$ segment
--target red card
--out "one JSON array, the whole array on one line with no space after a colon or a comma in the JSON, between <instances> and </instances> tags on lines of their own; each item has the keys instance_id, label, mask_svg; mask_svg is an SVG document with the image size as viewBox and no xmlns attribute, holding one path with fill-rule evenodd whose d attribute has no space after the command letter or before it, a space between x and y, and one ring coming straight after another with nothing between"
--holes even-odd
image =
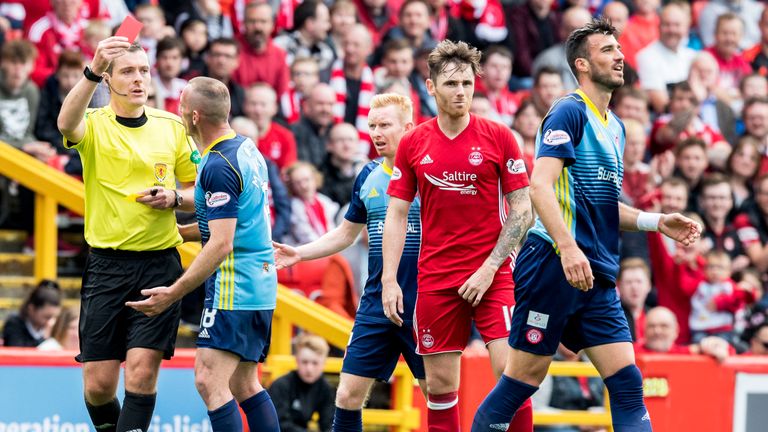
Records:
<instances>
[{"instance_id":1,"label":"red card","mask_svg":"<svg viewBox=\"0 0 768 432\"><path fill-rule=\"evenodd\" d=\"M118 29L115 34L115 36L122 36L127 38L130 43L134 42L138 36L143 24L130 15L128 15Z\"/></svg>"}]
</instances>

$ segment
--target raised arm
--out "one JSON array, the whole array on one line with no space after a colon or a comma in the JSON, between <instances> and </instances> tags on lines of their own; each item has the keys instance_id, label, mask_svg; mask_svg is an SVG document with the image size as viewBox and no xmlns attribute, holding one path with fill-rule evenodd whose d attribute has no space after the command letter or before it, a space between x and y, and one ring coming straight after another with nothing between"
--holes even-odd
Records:
<instances>
[{"instance_id":1,"label":"raised arm","mask_svg":"<svg viewBox=\"0 0 768 432\"><path fill-rule=\"evenodd\" d=\"M58 127L62 134L69 142L78 143L83 139L85 132L84 114L99 83L87 79L83 76L63 101L57 122ZM98 43L90 68L95 75L101 76L107 69L112 60L122 55L131 46L126 37L110 37Z\"/></svg>"},{"instance_id":2,"label":"raised arm","mask_svg":"<svg viewBox=\"0 0 768 432\"><path fill-rule=\"evenodd\" d=\"M402 325L403 321L399 314L404 313L402 290L397 281L397 273L405 242L407 229L407 220L410 202L391 196L385 220L382 243L383 264L382 279L382 300L385 316L398 326Z\"/></svg>"},{"instance_id":3,"label":"raised arm","mask_svg":"<svg viewBox=\"0 0 768 432\"><path fill-rule=\"evenodd\" d=\"M701 234L702 229L700 225L691 219L677 213L668 214L643 212L637 209L619 202L620 229L624 231L658 231L670 238L679 242L687 246L697 241Z\"/></svg>"}]
</instances>

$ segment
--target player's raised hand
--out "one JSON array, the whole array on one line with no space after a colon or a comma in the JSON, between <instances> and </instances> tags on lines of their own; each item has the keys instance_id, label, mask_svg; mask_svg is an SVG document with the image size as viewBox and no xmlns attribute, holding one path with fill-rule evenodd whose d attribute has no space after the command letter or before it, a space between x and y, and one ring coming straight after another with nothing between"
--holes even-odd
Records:
<instances>
[{"instance_id":1,"label":"player's raised hand","mask_svg":"<svg viewBox=\"0 0 768 432\"><path fill-rule=\"evenodd\" d=\"M493 268L486 265L483 265L475 272L469 278L458 290L459 295L475 307L479 304L484 294L490 286L496 272Z\"/></svg>"},{"instance_id":2,"label":"player's raised hand","mask_svg":"<svg viewBox=\"0 0 768 432\"><path fill-rule=\"evenodd\" d=\"M272 243L274 250L275 268L279 270L290 267L302 260L297 249L291 246L272 241Z\"/></svg>"},{"instance_id":3,"label":"player's raised hand","mask_svg":"<svg viewBox=\"0 0 768 432\"><path fill-rule=\"evenodd\" d=\"M560 249L561 262L566 277L569 284L582 291L589 291L593 286L594 278L589 261L585 255L576 245L564 249Z\"/></svg>"},{"instance_id":4,"label":"player's raised hand","mask_svg":"<svg viewBox=\"0 0 768 432\"><path fill-rule=\"evenodd\" d=\"M688 246L696 242L699 238L703 228L696 222L678 213L664 214L659 221L659 231L668 237Z\"/></svg>"},{"instance_id":5,"label":"player's raised hand","mask_svg":"<svg viewBox=\"0 0 768 432\"><path fill-rule=\"evenodd\" d=\"M382 282L382 302L384 314L388 319L398 326L402 326L403 320L400 315L404 313L403 298L402 289L396 281L392 282Z\"/></svg>"},{"instance_id":6,"label":"player's raised hand","mask_svg":"<svg viewBox=\"0 0 768 432\"><path fill-rule=\"evenodd\" d=\"M141 294L148 297L146 299L138 301L130 301L125 303L125 305L145 314L150 317L158 315L164 311L174 303L176 299L169 287L160 286L158 287L142 290Z\"/></svg>"},{"instance_id":7,"label":"player's raised hand","mask_svg":"<svg viewBox=\"0 0 768 432\"><path fill-rule=\"evenodd\" d=\"M94 74L100 75L106 71L110 63L116 58L124 54L131 45L127 38L122 36L114 36L105 39L99 42L95 51L93 59L91 63L91 69Z\"/></svg>"}]
</instances>

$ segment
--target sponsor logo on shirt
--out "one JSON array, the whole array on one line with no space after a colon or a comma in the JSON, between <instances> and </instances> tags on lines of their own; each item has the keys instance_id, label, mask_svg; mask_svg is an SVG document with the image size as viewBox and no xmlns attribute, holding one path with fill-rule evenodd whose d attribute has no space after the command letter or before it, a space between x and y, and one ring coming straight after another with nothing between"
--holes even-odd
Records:
<instances>
[{"instance_id":1,"label":"sponsor logo on shirt","mask_svg":"<svg viewBox=\"0 0 768 432\"><path fill-rule=\"evenodd\" d=\"M567 143L571 141L571 139L568 133L562 130L556 130L548 129L544 134L542 141L544 144L551 145L559 145Z\"/></svg>"},{"instance_id":2,"label":"sponsor logo on shirt","mask_svg":"<svg viewBox=\"0 0 768 432\"><path fill-rule=\"evenodd\" d=\"M536 344L540 343L543 339L543 334L540 330L536 329L529 329L526 334L526 338L528 342L535 345Z\"/></svg>"},{"instance_id":3,"label":"sponsor logo on shirt","mask_svg":"<svg viewBox=\"0 0 768 432\"><path fill-rule=\"evenodd\" d=\"M367 198L374 198L379 196L379 194L376 189L375 187L371 189L371 190L367 196Z\"/></svg>"},{"instance_id":4,"label":"sponsor logo on shirt","mask_svg":"<svg viewBox=\"0 0 768 432\"><path fill-rule=\"evenodd\" d=\"M606 181L614 183L618 187L620 187L620 180L617 171L604 168L605 167L599 167L597 173L597 179L602 181Z\"/></svg>"},{"instance_id":5,"label":"sponsor logo on shirt","mask_svg":"<svg viewBox=\"0 0 768 432\"><path fill-rule=\"evenodd\" d=\"M507 170L511 174L520 174L525 172L525 162L521 159L509 159L506 163Z\"/></svg>"},{"instance_id":6,"label":"sponsor logo on shirt","mask_svg":"<svg viewBox=\"0 0 768 432\"><path fill-rule=\"evenodd\" d=\"M474 166L478 166L482 163L483 159L483 155L478 151L474 151L469 154L469 155L468 159L470 164Z\"/></svg>"},{"instance_id":7,"label":"sponsor logo on shirt","mask_svg":"<svg viewBox=\"0 0 768 432\"><path fill-rule=\"evenodd\" d=\"M224 192L212 192L208 191L210 192L206 192L205 197L207 207L218 207L222 206L226 204L231 200L230 195Z\"/></svg>"},{"instance_id":8,"label":"sponsor logo on shirt","mask_svg":"<svg viewBox=\"0 0 768 432\"><path fill-rule=\"evenodd\" d=\"M420 165L431 164L434 162L428 154L424 156L420 162Z\"/></svg>"},{"instance_id":9,"label":"sponsor logo on shirt","mask_svg":"<svg viewBox=\"0 0 768 432\"><path fill-rule=\"evenodd\" d=\"M393 167L391 179L394 180L398 180L402 178L402 173L401 171L397 166Z\"/></svg>"},{"instance_id":10,"label":"sponsor logo on shirt","mask_svg":"<svg viewBox=\"0 0 768 432\"><path fill-rule=\"evenodd\" d=\"M454 171L453 172L443 171L441 179L425 173L425 178L431 183L436 186L441 190L450 191L457 191L462 195L476 195L478 192L476 186L470 182L477 181L477 175L478 174Z\"/></svg>"}]
</instances>

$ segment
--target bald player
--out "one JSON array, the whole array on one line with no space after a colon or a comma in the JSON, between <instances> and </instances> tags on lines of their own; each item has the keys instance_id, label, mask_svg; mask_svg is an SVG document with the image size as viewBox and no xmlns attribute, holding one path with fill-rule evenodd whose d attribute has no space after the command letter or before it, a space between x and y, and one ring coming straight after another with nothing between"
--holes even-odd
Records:
<instances>
[{"instance_id":1,"label":"bald player","mask_svg":"<svg viewBox=\"0 0 768 432\"><path fill-rule=\"evenodd\" d=\"M271 321L276 302L277 281L273 258L268 197L268 179L266 163L252 140L236 134L229 125L230 98L226 85L208 77L199 77L190 81L181 96L180 111L185 129L202 153L195 190L197 228L183 227L188 241L194 238L202 240L203 248L185 273L172 286L144 289L141 293L148 298L126 304L150 316L157 315L200 284L205 283L206 293L200 333L198 337L195 370L195 384L207 407L213 431L243 431L238 403L245 413L250 430L256 432L279 431L278 418L272 401L259 382L257 366L266 359L271 333Z\"/></svg>"}]
</instances>

